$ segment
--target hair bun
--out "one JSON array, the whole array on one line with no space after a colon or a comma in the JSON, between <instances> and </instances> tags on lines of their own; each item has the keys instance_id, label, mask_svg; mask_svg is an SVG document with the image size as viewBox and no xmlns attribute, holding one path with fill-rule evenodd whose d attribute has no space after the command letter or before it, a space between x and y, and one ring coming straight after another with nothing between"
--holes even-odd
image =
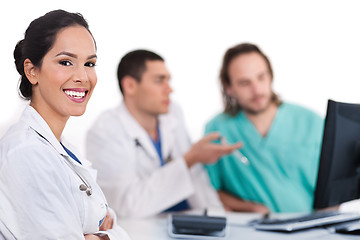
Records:
<instances>
[{"instance_id":1,"label":"hair bun","mask_svg":"<svg viewBox=\"0 0 360 240\"><path fill-rule=\"evenodd\" d=\"M25 39L21 40L16 44L13 55L14 55L15 62L16 68L20 75L23 75L24 71L23 64L23 52L24 44L24 40Z\"/></svg>"}]
</instances>

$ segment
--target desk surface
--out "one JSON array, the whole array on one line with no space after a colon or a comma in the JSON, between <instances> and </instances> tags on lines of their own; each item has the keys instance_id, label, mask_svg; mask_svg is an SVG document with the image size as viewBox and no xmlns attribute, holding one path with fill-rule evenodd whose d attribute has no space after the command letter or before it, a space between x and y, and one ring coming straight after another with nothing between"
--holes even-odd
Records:
<instances>
[{"instance_id":1,"label":"desk surface","mask_svg":"<svg viewBox=\"0 0 360 240\"><path fill-rule=\"evenodd\" d=\"M261 240L264 239L269 240L274 239L278 240L285 239L325 239L330 240L335 239L339 240L354 239L359 239L359 236L342 234L337 234L328 229L317 228L293 233L282 233L263 231L258 231L247 225L248 221L259 218L259 214L237 213L227 213L227 218L229 229L229 233L226 240L253 239ZM128 232L132 240L174 240L167 234L168 220L168 216L164 215L161 215L153 218L141 219L118 219L119 225Z\"/></svg>"}]
</instances>

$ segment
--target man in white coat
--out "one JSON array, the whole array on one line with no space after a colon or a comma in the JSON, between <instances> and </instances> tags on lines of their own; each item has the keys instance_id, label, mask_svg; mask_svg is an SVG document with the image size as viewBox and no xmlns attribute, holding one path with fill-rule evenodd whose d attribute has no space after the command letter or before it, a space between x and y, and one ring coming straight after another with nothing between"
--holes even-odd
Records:
<instances>
[{"instance_id":1,"label":"man in white coat","mask_svg":"<svg viewBox=\"0 0 360 240\"><path fill-rule=\"evenodd\" d=\"M120 217L134 217L138 218L152 216L167 211L177 211L191 209L201 209L218 207L223 208L216 193L211 185L207 174L201 163L215 163L223 154L228 154L240 147L240 143L232 145L223 145L210 143L221 136L215 132L206 136L195 144L191 145L180 108L170 100L171 88L169 84L170 76L165 64L164 59L155 53L145 50L136 50L125 55L121 60L118 67L118 76L119 86L123 96L123 102L116 108L102 113L90 129L87 136L87 157L98 171L98 182L106 196L109 203Z\"/></svg>"}]
</instances>

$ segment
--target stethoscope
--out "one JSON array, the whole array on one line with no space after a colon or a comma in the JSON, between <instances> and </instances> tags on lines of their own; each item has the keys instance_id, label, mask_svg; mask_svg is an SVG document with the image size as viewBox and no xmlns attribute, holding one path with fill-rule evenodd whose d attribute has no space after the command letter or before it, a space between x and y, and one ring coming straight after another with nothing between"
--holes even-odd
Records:
<instances>
[{"instance_id":1,"label":"stethoscope","mask_svg":"<svg viewBox=\"0 0 360 240\"><path fill-rule=\"evenodd\" d=\"M139 138L135 138L134 140L135 144L136 147L140 147L144 152L147 156L147 157L151 159L153 158L143 146L138 139Z\"/></svg>"},{"instance_id":2,"label":"stethoscope","mask_svg":"<svg viewBox=\"0 0 360 240\"><path fill-rule=\"evenodd\" d=\"M138 139L139 138L135 138L134 140L135 144L136 147L140 147L147 156L148 158L153 159L153 155L152 157L145 148L140 142ZM165 160L164 164L165 164L171 161L172 159L171 152L168 157Z\"/></svg>"},{"instance_id":3,"label":"stethoscope","mask_svg":"<svg viewBox=\"0 0 360 240\"><path fill-rule=\"evenodd\" d=\"M87 182L86 178L81 175L76 169L73 163L68 158L68 156L61 154L64 158L66 163L74 172L81 180L83 182L79 187L80 191L85 191L88 197L92 195L92 187L88 181ZM38 135L44 139L50 144L51 144L47 139L38 132L35 129L35 131Z\"/></svg>"},{"instance_id":4,"label":"stethoscope","mask_svg":"<svg viewBox=\"0 0 360 240\"><path fill-rule=\"evenodd\" d=\"M66 163L74 172L81 180L83 182L79 187L80 191L85 191L88 197L92 195L92 187L88 181L87 182L86 178L81 175L76 169L74 165L68 157L63 155L66 161L65 161Z\"/></svg>"}]
</instances>

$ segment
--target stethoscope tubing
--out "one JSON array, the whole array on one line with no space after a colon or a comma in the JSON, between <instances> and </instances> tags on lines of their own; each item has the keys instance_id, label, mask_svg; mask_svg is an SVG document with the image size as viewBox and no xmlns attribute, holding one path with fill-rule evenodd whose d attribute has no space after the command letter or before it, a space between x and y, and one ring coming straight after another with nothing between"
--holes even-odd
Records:
<instances>
[{"instance_id":1,"label":"stethoscope tubing","mask_svg":"<svg viewBox=\"0 0 360 240\"><path fill-rule=\"evenodd\" d=\"M68 166L73 170L76 175L80 178L83 183L83 184L80 185L79 188L81 191L85 191L88 196L92 195L92 188L90 184L85 177L80 174L76 169L72 162L68 158L67 156L62 156L64 157L66 161L65 161ZM84 189L83 185L84 183L85 187Z\"/></svg>"},{"instance_id":2,"label":"stethoscope tubing","mask_svg":"<svg viewBox=\"0 0 360 240\"><path fill-rule=\"evenodd\" d=\"M90 184L86 179L86 178L81 175L76 169L72 162L70 161L66 155L61 154L66 161L65 162L74 172L81 180L84 183L79 186L80 191L85 191L88 196L92 195L92 188ZM38 132L35 130L36 133L50 144L51 144L47 139Z\"/></svg>"}]
</instances>

